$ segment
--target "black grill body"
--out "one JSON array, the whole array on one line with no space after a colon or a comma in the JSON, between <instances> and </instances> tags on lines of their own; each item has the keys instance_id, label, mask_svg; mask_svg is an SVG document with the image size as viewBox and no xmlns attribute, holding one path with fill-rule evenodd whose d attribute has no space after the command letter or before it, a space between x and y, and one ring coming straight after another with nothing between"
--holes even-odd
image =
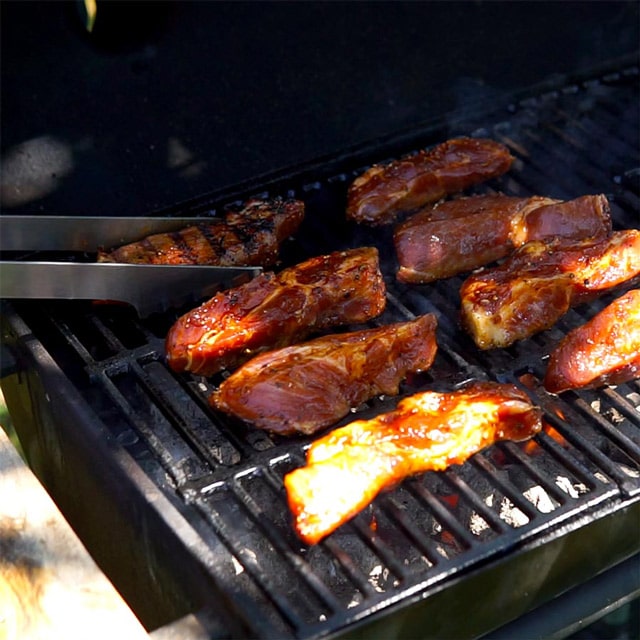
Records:
<instances>
[{"instance_id":1,"label":"black grill body","mask_svg":"<svg viewBox=\"0 0 640 640\"><path fill-rule=\"evenodd\" d=\"M372 505L317 546L305 548L292 529L282 481L285 473L302 464L309 439L273 437L211 411L206 399L220 379L173 374L164 363L163 338L183 309L141 323L130 309L80 303L3 304L2 337L16 360L16 372L3 380L3 391L29 461L94 555L150 629L192 614L211 637L292 638L356 637L408 637L418 629L424 638L479 637L640 552L640 382L551 396L540 388L548 353L567 331L587 320L615 298L614 293L572 310L553 328L507 349L480 352L458 326L460 276L420 287L397 284L390 229L368 229L346 222L344 212L346 188L366 167L458 135L490 137L507 144L516 158L512 171L474 191L571 198L588 193L606 193L611 203L615 229L637 227L640 218L638 68L633 66L607 76L590 79L385 140L349 153L180 205L161 214L214 215L226 205L253 196L292 196L305 200L308 214L298 235L284 246L283 265L341 248L375 244L379 249L389 297L386 312L371 325L411 318L428 311L437 314L439 352L431 370L404 383L401 396L423 389L450 390L471 379L507 381L523 387L544 410L546 428L529 443L499 443L444 472L420 474L378 497ZM342 422L392 409L398 398L377 398Z\"/></svg>"}]
</instances>

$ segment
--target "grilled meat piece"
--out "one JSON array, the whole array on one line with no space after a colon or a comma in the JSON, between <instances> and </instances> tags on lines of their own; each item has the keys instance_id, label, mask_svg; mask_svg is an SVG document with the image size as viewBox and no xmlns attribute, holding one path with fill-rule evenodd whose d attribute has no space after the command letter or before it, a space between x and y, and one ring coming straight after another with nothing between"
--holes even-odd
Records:
<instances>
[{"instance_id":1,"label":"grilled meat piece","mask_svg":"<svg viewBox=\"0 0 640 640\"><path fill-rule=\"evenodd\" d=\"M436 201L449 194L456 193L479 183L504 174L511 166L513 159L507 147L494 141L486 139L457 138L389 163L374 165L356 179L349 188L346 213L349 220L376 226L394 222L400 212L406 212Z\"/></svg>"},{"instance_id":2,"label":"grilled meat piece","mask_svg":"<svg viewBox=\"0 0 640 640\"><path fill-rule=\"evenodd\" d=\"M343 418L351 409L379 394L397 395L399 385L408 373L423 371L430 367L437 351L436 336L437 318L432 314L427 314L412 321L400 322L386 326L347 333L324 336L311 341L258 355L233 373L210 398L211 405L223 412L234 415L262 429L286 435L298 433L310 434Z\"/></svg>"},{"instance_id":3,"label":"grilled meat piece","mask_svg":"<svg viewBox=\"0 0 640 640\"><path fill-rule=\"evenodd\" d=\"M481 349L506 347L517 341L549 328L572 307L626 282L640 274L640 230L624 230L612 233L610 237L598 240L590 239L573 243L533 241L520 247L500 266L482 269L470 275L461 286L462 323Z\"/></svg>"},{"instance_id":4,"label":"grilled meat piece","mask_svg":"<svg viewBox=\"0 0 640 640\"><path fill-rule=\"evenodd\" d=\"M628 381L640 376L640 288L628 292L606 307L585 324L570 331L560 343L551 353L544 383L545 388L552 393L559 393L565 390L588 387L593 388L606 384L617 384Z\"/></svg>"},{"instance_id":5,"label":"grilled meat piece","mask_svg":"<svg viewBox=\"0 0 640 640\"><path fill-rule=\"evenodd\" d=\"M366 507L380 491L395 484L410 475L431 470L442 470L453 464L461 464L475 453L499 440L508 439L517 441L529 438L541 429L541 414L524 393L512 385L478 381L464 389L449 393L423 392L403 399L394 411L380 415L370 420L359 420L329 433L312 444L307 453L306 465L287 474L284 479L289 506L295 517L295 528L301 539L308 544L315 544Z\"/></svg>"},{"instance_id":6,"label":"grilled meat piece","mask_svg":"<svg viewBox=\"0 0 640 640\"><path fill-rule=\"evenodd\" d=\"M281 243L298 229L304 217L305 210L304 203L298 200L277 198L267 201L254 199L247 202L243 209L228 210L223 217L205 220L200 224L174 232L151 235L137 242L125 245L108 252L100 252L98 258L99 262L139 263L144 264L192 264L226 266L271 266L277 263Z\"/></svg>"},{"instance_id":7,"label":"grilled meat piece","mask_svg":"<svg viewBox=\"0 0 640 640\"><path fill-rule=\"evenodd\" d=\"M516 248L529 241L551 239L557 237L577 240L590 237L605 237L612 229L609 205L605 195L589 195L565 202L537 196L527 198L511 197L500 195L482 195L447 201L435 207L417 213L398 226L394 233L394 241L399 263L398 280L408 283L426 283L476 269L507 256Z\"/></svg>"},{"instance_id":8,"label":"grilled meat piece","mask_svg":"<svg viewBox=\"0 0 640 640\"><path fill-rule=\"evenodd\" d=\"M244 285L221 292L208 301L179 318L168 332L165 344L168 364L176 371L189 371L202 375L211 375L225 368L235 368L259 352L289 345L305 338L313 332L344 324L364 322L380 314L384 309L386 302L386 288L379 267L378 250L372 247L365 247L312 258L278 273L263 273Z\"/></svg>"}]
</instances>

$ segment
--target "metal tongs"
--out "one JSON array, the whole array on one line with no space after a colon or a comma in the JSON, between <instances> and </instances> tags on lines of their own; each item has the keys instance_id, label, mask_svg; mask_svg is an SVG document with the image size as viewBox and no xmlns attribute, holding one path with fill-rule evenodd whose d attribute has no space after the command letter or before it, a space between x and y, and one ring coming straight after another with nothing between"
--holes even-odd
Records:
<instances>
[{"instance_id":1,"label":"metal tongs","mask_svg":"<svg viewBox=\"0 0 640 640\"><path fill-rule=\"evenodd\" d=\"M141 318L211 296L218 290L238 285L261 273L261 267L225 267L201 265L156 265L67 261L37 261L16 259L0 261L0 298L19 299L78 299L123 302L133 305ZM159 218L151 217L117 217L13 215L0 217L0 251L23 252L47 251L97 253L100 248L109 249L140 240L149 235L169 232L208 221L202 217Z\"/></svg>"}]
</instances>

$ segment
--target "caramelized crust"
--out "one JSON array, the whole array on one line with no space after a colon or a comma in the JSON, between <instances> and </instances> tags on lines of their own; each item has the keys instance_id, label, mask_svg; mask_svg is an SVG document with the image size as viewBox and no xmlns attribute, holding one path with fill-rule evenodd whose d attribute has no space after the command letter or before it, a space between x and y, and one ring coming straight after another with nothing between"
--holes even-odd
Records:
<instances>
[{"instance_id":1,"label":"caramelized crust","mask_svg":"<svg viewBox=\"0 0 640 640\"><path fill-rule=\"evenodd\" d=\"M222 219L211 219L175 232L151 235L140 241L122 246L107 253L103 252L98 255L98 262L140 263L145 264L192 264L226 266L272 266L277 262L280 245L285 239L295 233L304 218L304 203L297 200L276 198L268 201L251 200L240 210L229 210Z\"/></svg>"},{"instance_id":2,"label":"caramelized crust","mask_svg":"<svg viewBox=\"0 0 640 640\"><path fill-rule=\"evenodd\" d=\"M237 367L259 352L289 345L303 339L313 332L344 324L364 322L378 315L384 310L386 289L379 267L378 252L376 248L367 247L316 257L277 273L263 273L244 285L221 292L197 308L180 317L169 330L165 344L168 364L176 371L189 371L202 375L211 375L225 368Z\"/></svg>"},{"instance_id":3,"label":"caramelized crust","mask_svg":"<svg viewBox=\"0 0 640 640\"><path fill-rule=\"evenodd\" d=\"M640 274L640 231L636 230L616 231L604 240L585 240L568 245L560 242L533 241L516 250L501 266L482 269L468 277L461 287L462 323L481 349L506 347L517 341L549 328L572 307L626 282Z\"/></svg>"},{"instance_id":4,"label":"caramelized crust","mask_svg":"<svg viewBox=\"0 0 640 640\"><path fill-rule=\"evenodd\" d=\"M462 390L450 393L423 392L402 400L395 411L367 420L359 420L335 430L313 443L307 453L306 465L287 474L284 479L289 506L295 517L295 529L302 540L308 544L315 544L366 507L380 491L395 484L410 475L431 470L442 470L453 464L461 464L475 453L499 440L508 439L517 441L532 437L541 427L541 411L534 407L527 396L513 385L477 382Z\"/></svg>"},{"instance_id":5,"label":"caramelized crust","mask_svg":"<svg viewBox=\"0 0 640 640\"><path fill-rule=\"evenodd\" d=\"M482 195L446 201L433 208L426 209L414 215L398 226L394 233L394 241L399 264L397 279L407 283L425 283L470 271L505 257L516 248L529 241L563 238L576 240L591 237L604 237L611 232L610 208L605 195L589 195L565 202L542 197L519 198L500 195Z\"/></svg>"},{"instance_id":6,"label":"caramelized crust","mask_svg":"<svg viewBox=\"0 0 640 640\"><path fill-rule=\"evenodd\" d=\"M566 390L587 387L593 388L606 384L617 384L628 381L640 376L640 288L628 292L616 300L583 325L569 332L556 348L551 352L544 383L545 388L551 393L559 393Z\"/></svg>"},{"instance_id":7,"label":"caramelized crust","mask_svg":"<svg viewBox=\"0 0 640 640\"><path fill-rule=\"evenodd\" d=\"M427 204L435 202L447 195L461 191L479 183L501 175L509 169L514 159L504 145L487 139L457 138L445 142L434 147L383 165L374 165L354 181L348 190L347 218L356 222L377 225L393 223L400 212L410 211Z\"/></svg>"},{"instance_id":8,"label":"caramelized crust","mask_svg":"<svg viewBox=\"0 0 640 640\"><path fill-rule=\"evenodd\" d=\"M311 341L258 355L233 373L209 399L215 408L238 417L260 428L286 435L298 433L310 434L343 418L353 408L379 394L397 395L401 381L411 372L424 371L430 367L437 351L435 314L427 314L412 321L396 323L382 327L347 333L324 336Z\"/></svg>"}]
</instances>

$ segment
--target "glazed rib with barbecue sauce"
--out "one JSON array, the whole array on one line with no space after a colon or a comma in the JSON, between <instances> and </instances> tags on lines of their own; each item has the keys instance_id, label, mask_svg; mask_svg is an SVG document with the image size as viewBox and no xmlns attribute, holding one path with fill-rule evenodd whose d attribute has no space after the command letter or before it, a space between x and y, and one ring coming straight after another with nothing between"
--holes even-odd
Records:
<instances>
[{"instance_id":1,"label":"glazed rib with barbecue sauce","mask_svg":"<svg viewBox=\"0 0 640 640\"><path fill-rule=\"evenodd\" d=\"M475 453L499 440L507 439L517 441L530 438L541 429L541 411L533 405L526 394L513 385L488 382L475 382L460 390L447 393L427 391L410 396L399 402L395 410L368 420L358 420L335 430L312 443L307 453L306 465L287 474L284 479L289 507L294 516L294 527L300 538L307 544L315 544L365 508L379 492L394 485L410 475L427 471L441 471L454 464L461 464Z\"/></svg>"},{"instance_id":2,"label":"glazed rib with barbecue sauce","mask_svg":"<svg viewBox=\"0 0 640 640\"><path fill-rule=\"evenodd\" d=\"M376 164L355 179L348 189L346 215L349 220L374 226L394 223L400 213L411 211L428 204L433 203L448 195L456 193L503 174L509 170L514 159L506 146L492 140L461 137L449 140L433 147L385 164Z\"/></svg>"},{"instance_id":3,"label":"glazed rib with barbecue sauce","mask_svg":"<svg viewBox=\"0 0 640 640\"><path fill-rule=\"evenodd\" d=\"M537 196L524 198L501 195L481 195L446 201L436 206L425 209L407 219L394 230L394 240L399 266L397 277L402 282L423 284L473 270L501 259L526 242L559 238L579 240L585 238L602 238L609 234L612 228L609 203L604 195L588 195L565 202Z\"/></svg>"},{"instance_id":4,"label":"glazed rib with barbecue sauce","mask_svg":"<svg viewBox=\"0 0 640 640\"><path fill-rule=\"evenodd\" d=\"M235 371L210 398L211 404L219 410L237 417L259 428L285 435L314 433L346 416L351 409L380 394L397 395L400 383L408 374L428 370L437 352L436 335L437 320L434 314L426 314L414 320L359 331L323 336L307 342L260 354Z\"/></svg>"},{"instance_id":5,"label":"glazed rib with barbecue sauce","mask_svg":"<svg viewBox=\"0 0 640 640\"><path fill-rule=\"evenodd\" d=\"M386 302L386 289L379 265L378 250L373 247L364 247L315 257L277 273L265 272L245 284L219 293L211 299L179 318L169 330L165 343L167 362L174 371L188 371L204 376L211 375L226 368L234 369L262 351L286 346L305 339L312 333L340 325L366 322L383 312Z\"/></svg>"},{"instance_id":6,"label":"glazed rib with barbecue sauce","mask_svg":"<svg viewBox=\"0 0 640 640\"><path fill-rule=\"evenodd\" d=\"M281 243L297 231L305 216L305 207L301 200L275 198L270 200L251 199L241 208L230 208L222 218L203 219L202 223L173 232L154 234L140 240L98 255L98 262L108 262L150 264L182 264L228 266L272 266L277 263Z\"/></svg>"},{"instance_id":7,"label":"glazed rib with barbecue sauce","mask_svg":"<svg viewBox=\"0 0 640 640\"><path fill-rule=\"evenodd\" d=\"M505 347L549 328L572 307L595 298L599 295L631 281L640 274L640 230L631 229L613 232L609 237L600 240L590 239L569 243L536 241L528 243L518 249L499 266L480 269L465 280L460 290L462 323L480 349Z\"/></svg>"},{"instance_id":8,"label":"glazed rib with barbecue sauce","mask_svg":"<svg viewBox=\"0 0 640 640\"><path fill-rule=\"evenodd\" d=\"M544 386L548 392L559 393L570 389L593 388L607 384L619 384L640 377L640 289L634 289L621 296L604 308L586 323L570 331L551 353L544 381Z\"/></svg>"}]
</instances>

